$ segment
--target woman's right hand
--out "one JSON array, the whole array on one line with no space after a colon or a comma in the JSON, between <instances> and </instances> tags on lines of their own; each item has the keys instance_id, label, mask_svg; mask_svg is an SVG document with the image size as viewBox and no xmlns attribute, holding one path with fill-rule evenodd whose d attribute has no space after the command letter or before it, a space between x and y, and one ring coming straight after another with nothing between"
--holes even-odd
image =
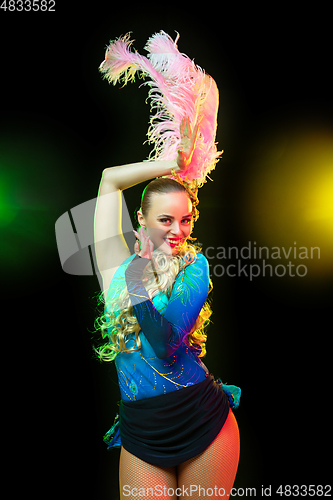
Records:
<instances>
[{"instance_id":1,"label":"woman's right hand","mask_svg":"<svg viewBox=\"0 0 333 500\"><path fill-rule=\"evenodd\" d=\"M194 151L198 134L200 123L200 119L196 124L192 133L190 121L187 115L182 118L180 126L180 135L181 139L178 151L177 162L178 166L181 171L185 171L189 165Z\"/></svg>"}]
</instances>

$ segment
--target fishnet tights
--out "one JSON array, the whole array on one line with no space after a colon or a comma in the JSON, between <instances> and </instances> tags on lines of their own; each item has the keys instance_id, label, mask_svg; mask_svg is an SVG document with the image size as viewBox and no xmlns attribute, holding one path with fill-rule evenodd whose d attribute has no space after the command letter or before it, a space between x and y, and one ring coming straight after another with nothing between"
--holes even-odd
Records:
<instances>
[{"instance_id":1,"label":"fishnet tights","mask_svg":"<svg viewBox=\"0 0 333 500\"><path fill-rule=\"evenodd\" d=\"M158 467L143 461L121 448L119 472L120 482L120 496L121 500L139 498L171 500L190 498L192 500L208 497L212 500L227 498L234 483L238 466L240 450L240 440L237 422L231 410L221 431L208 448L195 457L181 464L177 467Z\"/></svg>"}]
</instances>

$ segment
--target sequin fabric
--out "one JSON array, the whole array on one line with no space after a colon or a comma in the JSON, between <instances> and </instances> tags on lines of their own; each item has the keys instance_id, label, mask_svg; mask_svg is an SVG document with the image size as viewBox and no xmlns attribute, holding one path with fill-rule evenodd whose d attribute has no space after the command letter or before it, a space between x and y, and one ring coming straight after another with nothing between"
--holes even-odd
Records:
<instances>
[{"instance_id":1,"label":"sequin fabric","mask_svg":"<svg viewBox=\"0 0 333 500\"><path fill-rule=\"evenodd\" d=\"M120 353L116 356L115 361L122 400L132 401L156 396L180 389L204 381L206 374L205 369L197 355L196 349L188 346L186 342L186 337L198 315L207 297L209 285L209 269L207 259L198 252L196 261L190 264L177 275L170 299L162 291L152 299L152 305L172 326L173 334L170 340L172 344L171 355L163 359L158 358L154 350L141 329L139 334L142 345L140 350L128 353ZM125 271L136 255L132 255L119 267L112 280L108 293L106 304L107 311L113 301L120 296L120 292L126 287ZM129 338L135 345L135 337L133 333ZM153 319L155 321L158 316L155 312Z\"/></svg>"}]
</instances>

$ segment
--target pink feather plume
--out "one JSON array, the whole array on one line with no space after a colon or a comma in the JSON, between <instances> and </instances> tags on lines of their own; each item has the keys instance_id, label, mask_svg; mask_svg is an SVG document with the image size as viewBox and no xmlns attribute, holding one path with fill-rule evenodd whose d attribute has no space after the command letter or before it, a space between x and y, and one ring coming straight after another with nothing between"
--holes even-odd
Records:
<instances>
[{"instance_id":1,"label":"pink feather plume","mask_svg":"<svg viewBox=\"0 0 333 500\"><path fill-rule=\"evenodd\" d=\"M174 42L169 35L162 31L150 37L145 47L148 57L142 56L136 51L132 52L130 48L132 43L128 34L110 43L106 51L105 59L100 66L100 70L109 83L123 82L134 81L136 72L140 72L142 77L150 77L146 83L150 88L148 96L151 102L151 110L150 125L147 133L148 142L155 145L149 156L148 160L174 160L177 156L177 152L180 142L180 134L179 129L182 118L187 114L193 127L197 121L201 119L196 147L189 166L185 173L178 173L184 180L190 183L195 180L200 188L205 182L207 175L213 170L222 153L217 151L215 140L217 124L217 117L219 98L218 90L215 81L190 59L186 55L179 52L176 43L179 37Z\"/></svg>"}]
</instances>

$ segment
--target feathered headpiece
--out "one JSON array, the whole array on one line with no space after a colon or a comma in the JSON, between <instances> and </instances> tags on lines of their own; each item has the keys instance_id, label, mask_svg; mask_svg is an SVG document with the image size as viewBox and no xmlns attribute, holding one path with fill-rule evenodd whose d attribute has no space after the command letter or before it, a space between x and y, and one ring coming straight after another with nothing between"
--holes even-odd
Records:
<instances>
[{"instance_id":1,"label":"feathered headpiece","mask_svg":"<svg viewBox=\"0 0 333 500\"><path fill-rule=\"evenodd\" d=\"M130 47L132 43L128 34L113 41L107 48L105 58L99 68L107 80L111 83L134 81L136 71L140 72L140 76L151 78L145 83L150 86L148 97L151 102L151 109L150 126L147 134L149 143L153 144L154 148L149 155L149 160L173 160L177 158L177 152L180 142L180 134L179 129L182 118L187 115L193 127L200 120L199 132L194 152L189 166L185 172L179 172L178 176L190 185L202 186L206 181L206 177L214 168L223 151L217 152L215 140L219 97L215 81L208 75L187 56L179 52L177 46L179 34L174 42L168 34L162 31L150 37L145 47L148 53L147 57L140 55L137 51L131 52Z\"/></svg>"}]
</instances>

